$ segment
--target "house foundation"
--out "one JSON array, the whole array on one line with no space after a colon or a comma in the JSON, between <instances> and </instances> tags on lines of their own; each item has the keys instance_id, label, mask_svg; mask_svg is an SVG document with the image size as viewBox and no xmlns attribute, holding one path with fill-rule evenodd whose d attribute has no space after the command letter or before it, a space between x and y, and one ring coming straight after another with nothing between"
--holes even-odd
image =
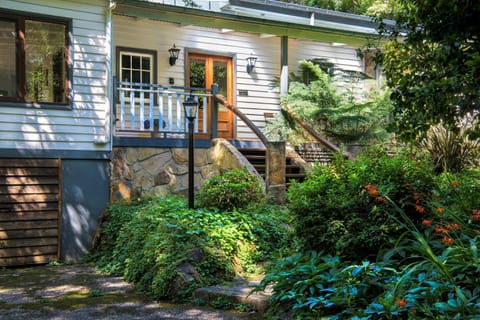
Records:
<instances>
[{"instance_id":1,"label":"house foundation","mask_svg":"<svg viewBox=\"0 0 480 320\"><path fill-rule=\"evenodd\" d=\"M111 201L129 200L142 196L166 196L176 194L186 195L188 190L188 150L184 148L129 147L114 147L111 165ZM257 175L258 179L264 184L263 180L253 167L237 149L224 139L213 139L211 148L195 149L194 156L194 179L195 189L198 190L205 180L209 178L230 170L244 167L250 172Z\"/></svg>"}]
</instances>

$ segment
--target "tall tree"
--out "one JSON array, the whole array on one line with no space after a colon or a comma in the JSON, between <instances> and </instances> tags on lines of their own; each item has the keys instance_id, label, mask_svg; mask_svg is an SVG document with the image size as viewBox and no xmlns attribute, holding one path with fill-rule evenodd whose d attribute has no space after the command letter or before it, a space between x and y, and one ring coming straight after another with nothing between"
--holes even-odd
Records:
<instances>
[{"instance_id":1,"label":"tall tree","mask_svg":"<svg viewBox=\"0 0 480 320\"><path fill-rule=\"evenodd\" d=\"M455 127L456 118L478 110L480 105L480 1L474 0L398 0L401 6L395 18L396 26L392 29L383 28L383 32L389 34L391 41L387 44L381 61L385 68L387 83L392 89L392 97L394 104L394 117L395 129L404 140L413 139L423 135L431 125L442 122L451 128Z\"/></svg>"}]
</instances>

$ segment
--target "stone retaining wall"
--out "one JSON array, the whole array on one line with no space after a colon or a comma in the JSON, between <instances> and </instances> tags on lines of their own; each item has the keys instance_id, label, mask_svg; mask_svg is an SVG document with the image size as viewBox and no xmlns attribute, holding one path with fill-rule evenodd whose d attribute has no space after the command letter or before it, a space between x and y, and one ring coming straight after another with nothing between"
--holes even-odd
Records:
<instances>
[{"instance_id":1,"label":"stone retaining wall","mask_svg":"<svg viewBox=\"0 0 480 320\"><path fill-rule=\"evenodd\" d=\"M188 148L158 148L136 147L114 147L113 151L111 183L111 198L113 202L125 199L132 199L143 195L164 196L175 194L187 194L188 186ZM256 174L263 185L263 180L241 153L224 139L213 139L211 148L205 149L195 149L194 162L195 166L194 171L195 190L199 188L206 179L232 169L244 167L251 172Z\"/></svg>"}]
</instances>

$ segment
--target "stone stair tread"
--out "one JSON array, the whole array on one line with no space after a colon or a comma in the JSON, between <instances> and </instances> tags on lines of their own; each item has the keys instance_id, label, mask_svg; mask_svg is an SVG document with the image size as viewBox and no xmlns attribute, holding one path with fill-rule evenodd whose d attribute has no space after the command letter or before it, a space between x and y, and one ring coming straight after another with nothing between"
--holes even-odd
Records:
<instances>
[{"instance_id":1,"label":"stone stair tread","mask_svg":"<svg viewBox=\"0 0 480 320\"><path fill-rule=\"evenodd\" d=\"M262 312L266 310L268 306L268 301L272 293L271 287L267 287L265 291L253 292L254 288L259 285L260 281L253 281L249 283L240 283L238 281L224 285L217 285L195 289L195 296L202 299L213 300L219 297L231 299L233 302L242 303L247 303L253 306L258 312Z\"/></svg>"}]
</instances>

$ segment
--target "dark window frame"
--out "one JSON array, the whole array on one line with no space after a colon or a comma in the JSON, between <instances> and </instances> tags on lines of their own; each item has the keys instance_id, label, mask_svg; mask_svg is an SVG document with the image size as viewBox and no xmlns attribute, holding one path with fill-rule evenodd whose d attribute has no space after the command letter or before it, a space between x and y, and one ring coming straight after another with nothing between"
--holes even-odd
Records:
<instances>
[{"instance_id":1,"label":"dark window frame","mask_svg":"<svg viewBox=\"0 0 480 320\"><path fill-rule=\"evenodd\" d=\"M72 97L73 87L72 81L73 75L72 71L71 42L70 38L72 33L72 20L67 18L14 11L0 10L0 20L14 22L16 26L16 54L15 58L16 70L16 88L17 92L16 97L0 97L0 106L13 105L23 107L45 108L56 109L71 109L73 101ZM26 69L26 44L24 36L25 34L25 22L26 20L57 24L65 26L65 53L64 65L65 71L65 103L53 102L46 102L26 101L25 97L27 89L26 82L27 82Z\"/></svg>"},{"instance_id":2,"label":"dark window frame","mask_svg":"<svg viewBox=\"0 0 480 320\"><path fill-rule=\"evenodd\" d=\"M151 68L153 73L152 76L152 80L155 85L158 81L157 74L158 65L157 67L157 50L143 49L127 47L119 46L117 47L116 48L116 77L119 82L123 81L121 78L121 60L120 62L122 52L128 52L146 55L151 55L153 58L152 64Z\"/></svg>"}]
</instances>

